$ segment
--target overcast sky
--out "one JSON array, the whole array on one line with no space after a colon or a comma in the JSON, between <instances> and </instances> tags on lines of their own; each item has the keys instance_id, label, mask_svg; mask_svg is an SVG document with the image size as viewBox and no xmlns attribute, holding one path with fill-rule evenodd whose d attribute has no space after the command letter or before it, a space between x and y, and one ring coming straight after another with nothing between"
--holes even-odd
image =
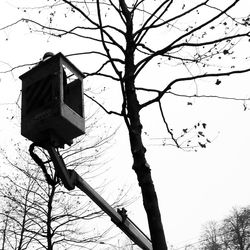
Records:
<instances>
[{"instance_id":1,"label":"overcast sky","mask_svg":"<svg viewBox=\"0 0 250 250\"><path fill-rule=\"evenodd\" d=\"M211 142L206 148L190 152L171 146L162 146L162 133L165 129L160 118L154 116L157 111L154 106L141 114L144 125L145 136L144 140L147 147L147 157L152 169L153 178L159 198L160 206L166 234L167 241L176 248L198 241L201 228L203 224L210 220L220 220L229 213L233 206L245 206L250 204L250 184L249 180L250 172L249 144L250 138L250 103L244 110L244 103L240 101L224 100L213 98L186 99L179 97L168 96L164 101L167 106L166 114L170 126L177 135L186 127L191 127L199 123L206 123L204 132ZM38 61L45 51L61 52L66 54L72 52L70 43L64 43L52 38L47 38L38 34L30 34L24 26L19 26L6 31L0 31L0 71L8 70L9 66L15 66L25 63ZM1 147L11 147L10 139L19 136L20 111L16 105L6 105L6 103L15 103L18 99L20 92L21 84L18 78L19 74L23 73L24 69L0 75L0 114L1 120L0 129ZM116 136L116 146L109 152L113 156L110 165L113 170L113 179L120 183L133 183L137 191L136 178L131 169L132 161L130 154L126 129L122 125ZM223 78L219 91L227 96L233 96L245 98L250 97L250 74L227 78ZM18 11L9 4L13 1L0 1L0 27L18 19ZM142 212L138 201L129 211L129 215L143 230L147 231L145 217ZM212 79L200 92L208 90L217 91ZM157 82L157 76L151 74L152 79L146 78ZM248 44L242 50L249 50ZM186 105L191 101L193 105Z\"/></svg>"}]
</instances>

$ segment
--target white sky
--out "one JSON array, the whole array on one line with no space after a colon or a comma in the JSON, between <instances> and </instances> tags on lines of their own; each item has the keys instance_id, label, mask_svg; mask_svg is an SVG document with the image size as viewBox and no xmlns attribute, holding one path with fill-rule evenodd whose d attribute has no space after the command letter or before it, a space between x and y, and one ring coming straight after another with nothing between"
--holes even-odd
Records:
<instances>
[{"instance_id":1,"label":"white sky","mask_svg":"<svg viewBox=\"0 0 250 250\"><path fill-rule=\"evenodd\" d=\"M188 107L187 103L188 99L170 97L168 103L166 113L171 127L179 131L189 125L193 126L196 122L203 122L207 124L206 132L212 143L205 149L200 149L196 152L187 152L170 146L166 147L160 146L159 140L153 139L158 137L164 129L160 120L154 116L157 111L153 108L148 112L142 113L142 119L145 123L144 128L151 137L145 136L145 143L147 147L147 157L152 169L153 178L159 198L160 207L165 228L167 241L176 248L181 247L186 244L198 241L202 224L210 220L219 220L228 214L233 206L245 206L250 204L250 184L249 180L250 172L249 155L250 149L249 145L250 137L250 110L244 111L242 102L213 99L192 99L193 105ZM17 29L14 28L5 32L0 31L0 71L8 69L7 63L13 66L39 60L45 51L61 52L66 54L70 52L71 44L65 44L52 38L48 39L40 35L32 35L20 24ZM19 119L11 119L13 115L17 117L19 110L15 105L4 105L17 101L21 85L18 77L23 71L18 70L12 74L0 74L0 115L1 119L0 128L1 147L11 147L10 140L19 134ZM132 162L128 146L127 132L122 126L116 137L116 146L112 149L113 159L110 163L113 170L113 180L120 184L133 183L137 190L135 174L131 170ZM230 96L249 97L250 93L249 80L250 74L247 74L224 79L218 90ZM0 1L0 27L8 23L16 20L18 16L16 10L9 5L10 1ZM129 211L130 217L146 232L147 224L138 201ZM152 76L152 80L156 81L158 77ZM210 89L210 81L206 86ZM249 46L243 49L249 50Z\"/></svg>"}]
</instances>

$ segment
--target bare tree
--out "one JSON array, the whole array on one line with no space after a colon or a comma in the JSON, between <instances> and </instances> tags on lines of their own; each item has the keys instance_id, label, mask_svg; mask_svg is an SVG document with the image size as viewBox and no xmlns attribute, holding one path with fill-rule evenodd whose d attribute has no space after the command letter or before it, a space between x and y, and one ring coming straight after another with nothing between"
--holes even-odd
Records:
<instances>
[{"instance_id":1,"label":"bare tree","mask_svg":"<svg viewBox=\"0 0 250 250\"><path fill-rule=\"evenodd\" d=\"M221 245L220 230L218 223L214 221L210 221L204 226L202 235L201 240L201 249L208 250L218 250L222 249Z\"/></svg>"},{"instance_id":2,"label":"bare tree","mask_svg":"<svg viewBox=\"0 0 250 250\"><path fill-rule=\"evenodd\" d=\"M246 208L242 208L238 209L234 208L230 216L229 216L223 221L223 225L222 226L221 231L223 235L223 241L226 246L225 249L233 249L246 250L250 249L250 211L249 207L244 207Z\"/></svg>"},{"instance_id":3,"label":"bare tree","mask_svg":"<svg viewBox=\"0 0 250 250\"><path fill-rule=\"evenodd\" d=\"M237 250L235 249L244 250L248 250L250 247L250 243L249 239L250 233L250 212L249 207L243 207L241 208L234 208L229 216L227 216L221 223L215 222L209 222L204 228L201 239L201 245L202 249L229 250L227 249Z\"/></svg>"},{"instance_id":4,"label":"bare tree","mask_svg":"<svg viewBox=\"0 0 250 250\"><path fill-rule=\"evenodd\" d=\"M79 1L62 0L60 1L50 1L41 7L21 9L30 12L45 13L45 18L23 18L1 29L4 30L21 22L27 23L32 32L41 32L46 35L62 38L69 36L80 38L87 42L87 46L81 50L71 54L87 58L94 57L96 69L84 72L87 78L96 77L106 78L110 83L115 82L120 88L121 101L115 110L110 110L91 94L87 96L100 106L107 113L116 115L122 118L127 127L133 161L132 167L136 174L142 194L144 207L147 215L153 248L159 250L167 248L157 197L151 175L151 169L146 158L146 149L143 143L142 136L143 125L140 116L142 111L154 104L159 106L159 113L166 128L166 132L177 147L190 147L190 140L185 143L179 143L183 136L187 133L188 129L183 129L183 135L179 136L174 134L165 115L164 98L170 95L189 97L200 97L197 91L191 94L173 91L181 82L184 86L191 82L197 87L205 79L214 78L213 82L217 86L221 84L223 77L248 72L250 68L239 63L249 57L240 54L241 44L247 42L249 38L249 13L238 15L237 11L238 5L245 9L248 3L243 0L233 0L221 3L210 0L190 1L175 1L171 0L157 1L138 0L130 1L120 0L115 2L111 0ZM153 68L152 74L157 75L156 66L165 69L165 77L157 82L141 82L145 73ZM197 144L204 149L209 142L200 130L198 131L200 140ZM172 66L179 67L183 73L180 77L179 69L174 75ZM63 13L68 22L64 21L57 16ZM221 98L231 99L231 97L221 96Z\"/></svg>"},{"instance_id":5,"label":"bare tree","mask_svg":"<svg viewBox=\"0 0 250 250\"><path fill-rule=\"evenodd\" d=\"M2 214L4 228L3 243L5 243L3 249L23 249L29 247L29 245L32 245L31 236L29 231L35 224L28 218L33 206L33 200L28 196L32 196L34 186L34 182L31 178L25 184L26 179L18 182L20 175L13 178L7 176L3 179L2 177L2 185L0 193L1 198L6 204L2 206L1 210L1 216ZM34 176L34 180L35 178L38 176ZM6 182L5 180L9 180Z\"/></svg>"}]
</instances>

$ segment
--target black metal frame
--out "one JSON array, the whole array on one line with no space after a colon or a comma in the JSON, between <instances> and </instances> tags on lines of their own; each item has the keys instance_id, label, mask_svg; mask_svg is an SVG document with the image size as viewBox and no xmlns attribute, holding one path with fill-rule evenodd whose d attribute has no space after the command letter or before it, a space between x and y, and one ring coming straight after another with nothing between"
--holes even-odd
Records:
<instances>
[{"instance_id":1,"label":"black metal frame","mask_svg":"<svg viewBox=\"0 0 250 250\"><path fill-rule=\"evenodd\" d=\"M85 130L83 98L83 90L82 83L84 76L63 54L59 53L45 61L43 61L27 72L20 76L22 83L22 100L21 123L21 133L23 136L36 143L46 142L49 141L56 146L62 147L66 144L71 144L73 138L83 134ZM73 81L69 81L67 77L64 69L70 71L75 78Z\"/></svg>"}]
</instances>

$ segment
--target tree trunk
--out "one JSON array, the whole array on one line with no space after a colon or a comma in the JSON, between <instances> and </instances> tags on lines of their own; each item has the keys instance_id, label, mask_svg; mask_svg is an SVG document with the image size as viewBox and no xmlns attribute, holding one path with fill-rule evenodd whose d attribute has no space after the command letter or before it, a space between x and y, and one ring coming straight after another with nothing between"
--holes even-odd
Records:
<instances>
[{"instance_id":1,"label":"tree trunk","mask_svg":"<svg viewBox=\"0 0 250 250\"><path fill-rule=\"evenodd\" d=\"M5 248L6 236L7 232L8 222L9 214L8 216L9 211L6 215L6 218L4 222L3 236L1 237L3 237L2 240L3 238L2 243L2 249L4 250Z\"/></svg>"},{"instance_id":2,"label":"tree trunk","mask_svg":"<svg viewBox=\"0 0 250 250\"><path fill-rule=\"evenodd\" d=\"M161 218L157 197L151 175L151 171L149 166L146 160L145 155L146 150L142 142L141 134L142 126L140 120L138 105L138 102L135 91L130 91L126 90L127 95L128 109L128 115L130 124L129 129L129 135L132 155L134 161L133 168L137 175L137 177L142 193L144 207L147 214L148 221L152 243L154 250L166 250L167 248ZM133 86L133 84L127 82L126 85Z\"/></svg>"},{"instance_id":3,"label":"tree trunk","mask_svg":"<svg viewBox=\"0 0 250 250\"><path fill-rule=\"evenodd\" d=\"M51 190L49 196L48 204L47 219L47 250L53 250L53 248L52 239L53 235L51 231L52 214L52 205L55 192L56 187L55 184L53 185L51 185Z\"/></svg>"},{"instance_id":4,"label":"tree trunk","mask_svg":"<svg viewBox=\"0 0 250 250\"><path fill-rule=\"evenodd\" d=\"M126 40L125 63L124 85L125 93L124 92L127 109L127 114L125 119L128 119L127 125L128 125L130 144L134 162L133 168L136 173L139 184L141 188L144 207L147 215L153 250L167 250L167 247L159 208L158 201L151 175L151 171L146 159L145 154L146 150L143 144L141 135L142 129L139 112L140 112L140 107L136 93L135 86L135 69L136 71L134 60L135 45L133 33L133 26L132 17L124 1L120 0L121 7L124 15L126 18Z\"/></svg>"}]
</instances>

